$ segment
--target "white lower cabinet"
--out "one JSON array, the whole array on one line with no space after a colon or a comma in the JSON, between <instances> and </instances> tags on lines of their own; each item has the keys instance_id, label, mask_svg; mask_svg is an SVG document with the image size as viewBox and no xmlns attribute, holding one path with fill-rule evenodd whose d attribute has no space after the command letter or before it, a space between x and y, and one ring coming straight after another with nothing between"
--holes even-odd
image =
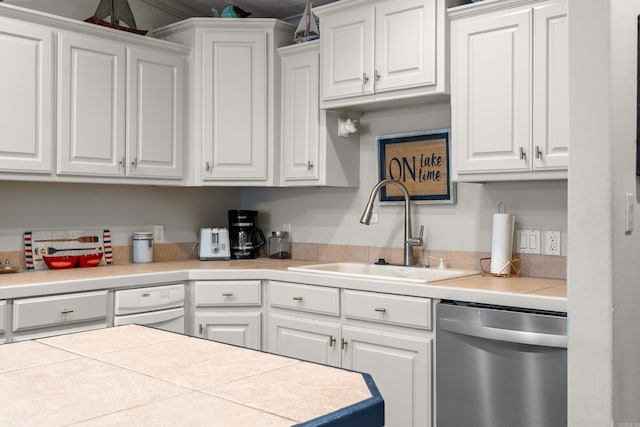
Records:
<instances>
[{"instance_id":1,"label":"white lower cabinet","mask_svg":"<svg viewBox=\"0 0 640 427\"><path fill-rule=\"evenodd\" d=\"M385 425L391 427L432 426L432 357L433 335L431 331L431 299L392 295L319 286L271 281L270 286L270 295L267 320L268 328L267 351L305 360L367 373L372 376L385 401Z\"/></svg>"},{"instance_id":2,"label":"white lower cabinet","mask_svg":"<svg viewBox=\"0 0 640 427\"><path fill-rule=\"evenodd\" d=\"M7 315L6 302L7 301L0 301L0 344L4 343L6 340L6 321L5 316Z\"/></svg>"},{"instance_id":3,"label":"white lower cabinet","mask_svg":"<svg viewBox=\"0 0 640 427\"><path fill-rule=\"evenodd\" d=\"M88 330L108 327L108 290L100 291L66 294L32 298L17 299L13 301L13 318L12 328L14 341L19 341Z\"/></svg>"},{"instance_id":4,"label":"white lower cabinet","mask_svg":"<svg viewBox=\"0 0 640 427\"><path fill-rule=\"evenodd\" d=\"M261 289L262 285L260 280L232 281L195 281L195 312L194 323L196 336L225 343L259 350L262 348L261 341L262 316L261 307Z\"/></svg>"}]
</instances>

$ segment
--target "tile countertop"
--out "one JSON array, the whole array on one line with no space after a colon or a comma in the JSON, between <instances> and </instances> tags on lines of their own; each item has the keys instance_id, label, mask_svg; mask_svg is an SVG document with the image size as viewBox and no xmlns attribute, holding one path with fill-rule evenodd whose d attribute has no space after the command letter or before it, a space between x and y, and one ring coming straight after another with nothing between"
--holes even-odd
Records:
<instances>
[{"instance_id":1,"label":"tile countertop","mask_svg":"<svg viewBox=\"0 0 640 427\"><path fill-rule=\"evenodd\" d=\"M383 425L383 402L375 386L368 375L306 362L136 325L129 325L15 343L0 346L0 394L6 407L12 409L0 412L0 425L97 426L128 425L215 426L280 426Z\"/></svg>"},{"instance_id":2,"label":"tile countertop","mask_svg":"<svg viewBox=\"0 0 640 427\"><path fill-rule=\"evenodd\" d=\"M287 271L287 267L322 264L318 262L299 260L272 260L264 257L253 260L213 261L194 260L137 264L126 264L51 271L47 270L22 272L0 275L0 299L8 299L67 292L77 292L110 288L123 288L191 280L252 280L260 279L285 281L414 296L465 301L530 308L566 312L566 280L526 277L499 277L478 275L421 284L392 281L339 277L295 271Z\"/></svg>"}]
</instances>

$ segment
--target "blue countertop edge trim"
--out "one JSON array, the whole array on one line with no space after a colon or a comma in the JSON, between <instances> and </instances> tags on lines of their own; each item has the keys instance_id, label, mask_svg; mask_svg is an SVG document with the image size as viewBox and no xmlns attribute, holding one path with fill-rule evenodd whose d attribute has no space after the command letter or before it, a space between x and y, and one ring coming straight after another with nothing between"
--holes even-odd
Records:
<instances>
[{"instance_id":1,"label":"blue countertop edge trim","mask_svg":"<svg viewBox=\"0 0 640 427\"><path fill-rule=\"evenodd\" d=\"M297 424L291 427L351 427L356 426L379 427L384 426L384 401L373 379L369 374L361 373L363 379L368 387L372 397L328 414L319 417L312 420Z\"/></svg>"}]
</instances>

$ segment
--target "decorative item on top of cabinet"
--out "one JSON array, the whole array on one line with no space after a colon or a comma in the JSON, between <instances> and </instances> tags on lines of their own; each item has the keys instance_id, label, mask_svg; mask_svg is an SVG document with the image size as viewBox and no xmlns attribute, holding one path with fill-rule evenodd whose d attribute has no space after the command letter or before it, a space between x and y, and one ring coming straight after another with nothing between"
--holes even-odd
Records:
<instances>
[{"instance_id":1,"label":"decorative item on top of cabinet","mask_svg":"<svg viewBox=\"0 0 640 427\"><path fill-rule=\"evenodd\" d=\"M292 25L275 19L260 18L250 19L192 18L153 31L154 36L192 47L189 64L190 121L187 134L190 142L190 170L189 183L193 185L270 186L278 184L280 166L279 143L280 135L279 128L280 116L279 91L280 61L275 49L291 43Z\"/></svg>"},{"instance_id":2,"label":"decorative item on top of cabinet","mask_svg":"<svg viewBox=\"0 0 640 427\"><path fill-rule=\"evenodd\" d=\"M459 181L523 180L528 179L566 179L568 163L568 43L567 8L565 0L526 1L522 0L498 0L450 9L452 42L451 66L452 74L452 132L457 158L457 177Z\"/></svg>"},{"instance_id":3,"label":"decorative item on top of cabinet","mask_svg":"<svg viewBox=\"0 0 640 427\"><path fill-rule=\"evenodd\" d=\"M148 32L145 30L138 30L133 14L127 0L100 0L95 13L92 17L86 19L85 22L87 22L137 34L144 35ZM119 21L121 20L129 26L127 27L119 25ZM110 22L104 20L108 17L110 17Z\"/></svg>"},{"instance_id":4,"label":"decorative item on top of cabinet","mask_svg":"<svg viewBox=\"0 0 640 427\"><path fill-rule=\"evenodd\" d=\"M282 63L281 86L281 135L282 141L281 186L328 186L357 187L359 183L359 135L356 131L340 135L340 120L358 121L360 113L319 110L319 78L320 44L318 40L295 45L283 47L278 50Z\"/></svg>"},{"instance_id":5,"label":"decorative item on top of cabinet","mask_svg":"<svg viewBox=\"0 0 640 427\"><path fill-rule=\"evenodd\" d=\"M305 8L295 32L293 40L294 42L298 43L310 41L319 38L319 32L316 21L316 17L312 10L311 0L307 0Z\"/></svg>"},{"instance_id":6,"label":"decorative item on top of cabinet","mask_svg":"<svg viewBox=\"0 0 640 427\"><path fill-rule=\"evenodd\" d=\"M343 0L315 8L314 12L320 17L321 47L321 108L357 107L364 110L373 104L386 103L393 105L424 101L425 96L435 100L448 98L446 25L445 16L445 0Z\"/></svg>"}]
</instances>

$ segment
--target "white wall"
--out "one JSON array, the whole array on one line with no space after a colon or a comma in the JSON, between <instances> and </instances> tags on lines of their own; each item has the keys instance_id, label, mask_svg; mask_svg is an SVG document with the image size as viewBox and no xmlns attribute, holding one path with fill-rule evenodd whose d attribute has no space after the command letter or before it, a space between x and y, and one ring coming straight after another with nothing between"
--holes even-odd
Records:
<instances>
[{"instance_id":1,"label":"white wall","mask_svg":"<svg viewBox=\"0 0 640 427\"><path fill-rule=\"evenodd\" d=\"M614 71L611 77L613 100L610 110L612 128L611 137L613 156L613 215L612 230L614 251L612 260L613 282L613 349L614 371L613 413L617 425L632 421L640 426L640 341L638 333L640 322L640 266L637 259L640 254L640 181L634 174L635 170L637 91L637 55L638 49L637 28L640 2L629 2L611 1L612 18L611 45L612 50L611 63ZM632 233L624 233L625 214L624 209L624 193L633 194L636 230Z\"/></svg>"},{"instance_id":2,"label":"white wall","mask_svg":"<svg viewBox=\"0 0 640 427\"><path fill-rule=\"evenodd\" d=\"M404 209L401 205L376 206L375 211L379 212L379 223L368 226L360 224L359 220L372 188L378 180L377 161L377 137L381 135L450 127L450 105L440 103L400 109L382 110L365 113L361 120L360 188L345 188L249 189L242 192L243 207L261 211L260 223L264 231L280 229L282 224L292 224L292 240L298 242L310 242L402 247ZM438 250L491 251L492 214L497 211L498 202L506 202L507 210L516 216L516 228L563 231L562 253L566 255L567 219L567 181L548 181L544 182L515 182L476 184L457 184L457 203L452 205L414 205L412 210L415 234L424 224L426 240L425 247Z\"/></svg>"},{"instance_id":3,"label":"white wall","mask_svg":"<svg viewBox=\"0 0 640 427\"><path fill-rule=\"evenodd\" d=\"M637 257L640 252L640 214L638 180L635 176L637 63L637 17L640 12L639 2L612 0L569 0L571 157L569 181L569 232L571 236L568 263L570 332L569 341L569 424L576 427L603 426L627 427L640 425L640 341L638 333L640 322L640 264ZM624 233L624 193L633 194L636 230L631 233Z\"/></svg>"},{"instance_id":4,"label":"white wall","mask_svg":"<svg viewBox=\"0 0 640 427\"><path fill-rule=\"evenodd\" d=\"M85 228L106 228L111 229L113 244L117 246L130 244L131 233L135 231L152 231L154 224L164 224L166 242L195 242L201 226L227 226L227 209L238 209L241 195L236 189L190 188L180 188L147 186L6 182L0 182L0 251L14 251L23 249L22 234L28 230L80 229Z\"/></svg>"}]
</instances>

